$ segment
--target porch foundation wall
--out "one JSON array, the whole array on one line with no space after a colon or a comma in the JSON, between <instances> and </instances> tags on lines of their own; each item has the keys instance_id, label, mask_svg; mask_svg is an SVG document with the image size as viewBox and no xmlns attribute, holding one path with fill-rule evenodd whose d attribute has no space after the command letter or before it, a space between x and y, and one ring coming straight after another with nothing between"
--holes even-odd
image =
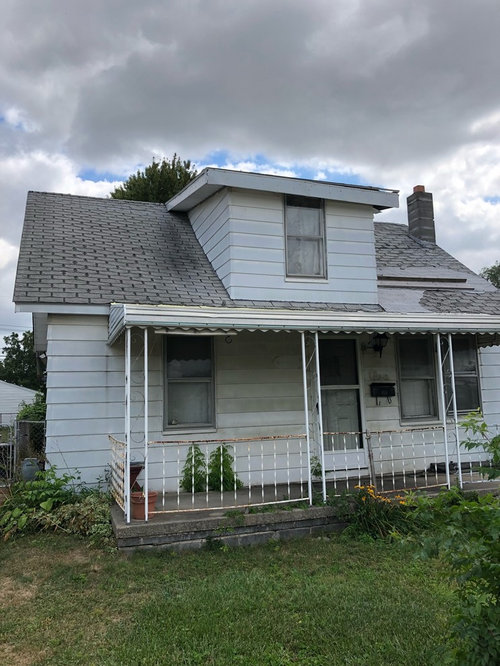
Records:
<instances>
[{"instance_id":1,"label":"porch foundation wall","mask_svg":"<svg viewBox=\"0 0 500 666\"><path fill-rule=\"evenodd\" d=\"M199 515L192 517L185 514L176 519L156 517L146 523L141 522L126 524L118 507L114 507L112 514L113 527L119 550L130 553L136 550L159 549L182 551L224 546L232 547L257 545L272 541L282 541L310 536L317 536L340 531L347 525L336 518L334 509L330 507L313 507L309 509L295 509L288 511L249 514L234 512L214 517Z\"/></svg>"}]
</instances>

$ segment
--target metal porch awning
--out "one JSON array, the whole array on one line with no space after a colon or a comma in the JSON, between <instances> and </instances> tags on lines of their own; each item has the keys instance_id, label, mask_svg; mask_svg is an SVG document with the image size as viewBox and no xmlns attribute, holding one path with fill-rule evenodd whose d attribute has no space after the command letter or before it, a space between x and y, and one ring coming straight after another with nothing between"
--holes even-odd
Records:
<instances>
[{"instance_id":1,"label":"metal porch awning","mask_svg":"<svg viewBox=\"0 0 500 666\"><path fill-rule=\"evenodd\" d=\"M110 307L108 344L112 345L127 327L153 328L160 333L176 332L215 334L232 334L242 331L278 332L283 331L360 334L365 333L408 333L477 334L479 347L500 344L500 315L448 313L401 313L357 311L353 312L322 310L303 310L252 308L126 304L114 303Z\"/></svg>"}]
</instances>

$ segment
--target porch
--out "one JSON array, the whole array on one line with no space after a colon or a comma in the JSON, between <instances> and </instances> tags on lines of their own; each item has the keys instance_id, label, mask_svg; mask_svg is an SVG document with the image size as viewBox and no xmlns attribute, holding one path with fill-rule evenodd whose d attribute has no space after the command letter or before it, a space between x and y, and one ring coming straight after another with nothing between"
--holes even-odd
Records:
<instances>
[{"instance_id":1,"label":"porch","mask_svg":"<svg viewBox=\"0 0 500 666\"><path fill-rule=\"evenodd\" d=\"M129 306L110 319L110 345L122 339L125 364L125 436L110 437L112 489L127 522L131 522L132 464L140 460L142 467L138 480L143 497L155 491L155 503L144 507L144 519L169 514L235 510L274 504L312 504L360 485L372 484L381 492L485 482L478 469L489 461L481 447L468 452L462 444L465 437L459 418L468 399L474 409L485 400L479 384L482 363L476 349L494 344L496 338L486 325L446 321L428 322L415 314L416 323L381 321L375 328L373 315L347 317L349 322L318 320L313 331L312 317L278 324L274 311L250 326L244 312L229 325L219 312L207 324L207 312L185 315L158 307L146 316L139 306ZM488 394L487 415L491 434L496 434L500 409L498 388ZM459 337L459 366L455 377L455 336ZM474 336L475 347L461 342ZM408 361L400 361L403 350Z\"/></svg>"}]
</instances>

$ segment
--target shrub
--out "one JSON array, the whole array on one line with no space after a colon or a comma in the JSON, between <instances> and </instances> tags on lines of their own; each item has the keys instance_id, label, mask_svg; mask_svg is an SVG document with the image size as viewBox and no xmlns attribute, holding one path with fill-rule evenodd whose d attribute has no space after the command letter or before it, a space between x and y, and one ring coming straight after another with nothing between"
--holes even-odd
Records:
<instances>
[{"instance_id":1,"label":"shrub","mask_svg":"<svg viewBox=\"0 0 500 666\"><path fill-rule=\"evenodd\" d=\"M228 447L224 445L218 446L210 455L207 468L205 457L198 445L191 445L183 467L180 484L182 489L188 492L204 492L207 488L207 481L209 490L221 491L221 489L227 491L242 487L242 483L235 473L233 469L234 458L229 451Z\"/></svg>"},{"instance_id":2,"label":"shrub","mask_svg":"<svg viewBox=\"0 0 500 666\"><path fill-rule=\"evenodd\" d=\"M455 616L455 624L452 631L454 641L452 653L456 664L473 665L479 664L492 665L500 662L500 500L490 495L481 497L476 494L466 495L458 489L443 492L437 499L422 497L413 499L413 511L430 526L419 538L421 555L427 557L439 555L449 566L453 577L458 584L457 595L459 602Z\"/></svg>"},{"instance_id":3,"label":"shrub","mask_svg":"<svg viewBox=\"0 0 500 666\"><path fill-rule=\"evenodd\" d=\"M85 490L78 492L75 487L70 485L75 481L75 477L68 474L57 476L55 466L44 472L38 472L34 480L16 482L11 486L9 495L0 508L0 531L5 541L17 533L50 529L59 530L89 538L92 544L107 545L111 542L112 534L110 514L111 496L99 490Z\"/></svg>"},{"instance_id":4,"label":"shrub","mask_svg":"<svg viewBox=\"0 0 500 666\"><path fill-rule=\"evenodd\" d=\"M349 526L344 531L345 535L358 537L364 535L373 538L385 538L399 534L406 534L415 528L412 513L409 507L408 496L396 495L393 499L378 493L373 485L360 485L355 487L355 492L345 494L341 497L332 498L329 503L337 508L339 516L349 522Z\"/></svg>"},{"instance_id":5,"label":"shrub","mask_svg":"<svg viewBox=\"0 0 500 666\"><path fill-rule=\"evenodd\" d=\"M490 467L481 467L479 471L489 479L493 479L500 478L500 435L492 436L480 410L469 412L461 423L465 430L467 437L461 444L469 450L476 448L481 447L491 455ZM479 435L481 441L476 440Z\"/></svg>"},{"instance_id":6,"label":"shrub","mask_svg":"<svg viewBox=\"0 0 500 666\"><path fill-rule=\"evenodd\" d=\"M73 500L76 495L75 490L67 486L76 478L67 474L56 476L56 469L52 467L46 471L37 473L34 480L28 481L18 481L11 485L9 494L0 508L0 530L4 538L7 539L18 531L33 529L36 525L38 515L44 512L49 512L61 505Z\"/></svg>"},{"instance_id":7,"label":"shrub","mask_svg":"<svg viewBox=\"0 0 500 666\"><path fill-rule=\"evenodd\" d=\"M234 458L230 453L227 446L221 445L210 454L208 470L208 485L210 489L218 491L222 490L227 491L242 487L242 483L235 473L233 468Z\"/></svg>"},{"instance_id":8,"label":"shrub","mask_svg":"<svg viewBox=\"0 0 500 666\"><path fill-rule=\"evenodd\" d=\"M204 455L198 445L191 445L183 467L180 484L182 489L187 492L201 492L205 490L206 486L206 467Z\"/></svg>"},{"instance_id":9,"label":"shrub","mask_svg":"<svg viewBox=\"0 0 500 666\"><path fill-rule=\"evenodd\" d=\"M22 402L21 407L16 418L19 421L45 421L46 415L46 404L45 399L42 393L36 393L33 403L28 403Z\"/></svg>"}]
</instances>

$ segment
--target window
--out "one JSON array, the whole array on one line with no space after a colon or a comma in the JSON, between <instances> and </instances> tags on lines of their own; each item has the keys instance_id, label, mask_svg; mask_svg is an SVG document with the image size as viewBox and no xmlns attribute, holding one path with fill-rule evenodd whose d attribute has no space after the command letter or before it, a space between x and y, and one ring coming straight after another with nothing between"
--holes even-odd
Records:
<instances>
[{"instance_id":1,"label":"window","mask_svg":"<svg viewBox=\"0 0 500 666\"><path fill-rule=\"evenodd\" d=\"M480 399L477 352L475 340L473 336L453 336L453 348L454 369L455 377L455 393L458 412L468 412L480 408ZM453 411L451 385L451 372L447 372L445 384L448 409L449 412Z\"/></svg>"},{"instance_id":2,"label":"window","mask_svg":"<svg viewBox=\"0 0 500 666\"><path fill-rule=\"evenodd\" d=\"M436 369L432 344L432 338L428 336L417 337L413 336L410 337L400 337L398 341L400 381L400 398L401 418L405 420L417 420L434 419L438 417L436 394Z\"/></svg>"},{"instance_id":3,"label":"window","mask_svg":"<svg viewBox=\"0 0 500 666\"><path fill-rule=\"evenodd\" d=\"M212 426L214 422L213 345L212 338L199 336L167 336L165 340L165 423L167 427L193 427Z\"/></svg>"},{"instance_id":4,"label":"window","mask_svg":"<svg viewBox=\"0 0 500 666\"><path fill-rule=\"evenodd\" d=\"M324 219L323 201L319 199L299 196L285 195L286 257L286 275L292 277L326 278L325 226Z\"/></svg>"},{"instance_id":5,"label":"window","mask_svg":"<svg viewBox=\"0 0 500 666\"><path fill-rule=\"evenodd\" d=\"M437 403L437 365L435 359L434 338L430 336L416 336L406 337L402 336L398 338L401 418L405 420L414 420L437 419L439 414ZM458 412L466 412L476 409L480 406L480 391L476 344L473 336L453 336L453 354L455 378L455 393ZM448 414L453 411L450 363L445 363L444 376L444 386ZM447 343L444 341L443 357L446 355Z\"/></svg>"}]
</instances>

